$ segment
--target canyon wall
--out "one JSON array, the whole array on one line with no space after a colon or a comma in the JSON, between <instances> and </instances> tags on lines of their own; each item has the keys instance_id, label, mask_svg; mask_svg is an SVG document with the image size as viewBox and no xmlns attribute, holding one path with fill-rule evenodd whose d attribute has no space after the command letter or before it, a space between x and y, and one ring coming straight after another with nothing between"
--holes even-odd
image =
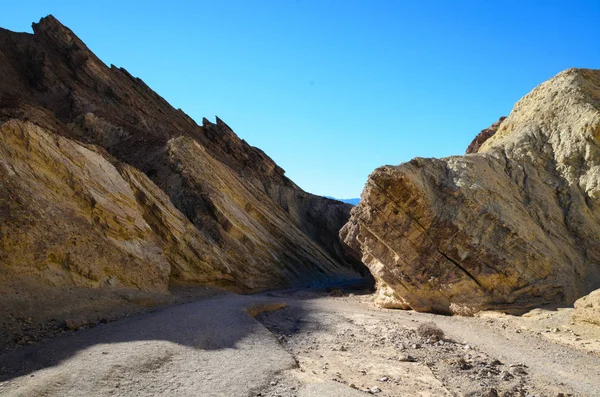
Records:
<instances>
[{"instance_id":1,"label":"canyon wall","mask_svg":"<svg viewBox=\"0 0 600 397\"><path fill-rule=\"evenodd\" d=\"M172 107L142 81L123 69L103 64L75 34L50 15L33 25L34 35L0 29L0 191L0 288L18 284L22 291L42 285L57 288L129 288L167 293L170 284L204 283L244 292L363 278L368 272L353 251L340 242L338 231L349 218L350 205L306 193L285 176L284 171L263 152L242 140L222 121L196 123L181 110Z\"/></svg>"}]
</instances>

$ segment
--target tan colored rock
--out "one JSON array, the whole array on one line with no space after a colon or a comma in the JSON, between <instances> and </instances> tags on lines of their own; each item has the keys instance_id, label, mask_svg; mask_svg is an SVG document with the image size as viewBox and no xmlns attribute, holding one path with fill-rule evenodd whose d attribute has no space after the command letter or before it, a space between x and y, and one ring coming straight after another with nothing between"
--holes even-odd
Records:
<instances>
[{"instance_id":1,"label":"tan colored rock","mask_svg":"<svg viewBox=\"0 0 600 397\"><path fill-rule=\"evenodd\" d=\"M439 159L415 159L395 167L387 166L375 170L368 179L359 204L341 233L346 242L360 252L379 284L392 288L395 300L403 299L414 310L448 313L471 314L484 308L519 312L543 303L571 303L600 285L600 213L597 200L600 182L600 71L570 69L541 85L519 101L495 134L484 142L477 154Z\"/></svg>"},{"instance_id":2,"label":"tan colored rock","mask_svg":"<svg viewBox=\"0 0 600 397\"><path fill-rule=\"evenodd\" d=\"M202 225L203 233L218 247L224 251L233 277L250 290L262 290L302 283L325 282L340 277L352 278L359 276L353 270L341 265L291 221L288 214L272 201L265 192L213 158L201 144L187 136L170 140L167 147L167 163L170 170L177 170L177 178L170 171L165 175L159 172L156 180L175 196L174 203L184 210L190 220Z\"/></svg>"},{"instance_id":3,"label":"tan colored rock","mask_svg":"<svg viewBox=\"0 0 600 397\"><path fill-rule=\"evenodd\" d=\"M104 286L133 287L145 290L167 291L170 266L151 228L144 219L130 185L122 178L118 170L99 153L69 140L46 132L31 123L12 120L0 125L0 219L0 253L1 281L8 281L12 278L31 278L37 282L61 287L72 286L100 287Z\"/></svg>"},{"instance_id":4,"label":"tan colored rock","mask_svg":"<svg viewBox=\"0 0 600 397\"><path fill-rule=\"evenodd\" d=\"M98 287L123 287L166 292L169 281L194 282L227 286L236 289L246 289L245 285L235 280L228 268L227 257L200 233L196 227L172 205L167 196L143 174L131 166L109 162L97 147L86 147L70 140L47 132L31 123L12 120L0 125L0 178L3 182L0 203L2 222L0 238L0 265L3 269L3 278L10 282L10 277L37 277L37 282L59 287L73 286Z\"/></svg>"},{"instance_id":5,"label":"tan colored rock","mask_svg":"<svg viewBox=\"0 0 600 397\"><path fill-rule=\"evenodd\" d=\"M285 171L263 152L241 139L220 119L198 125L180 109L174 109L142 81L121 68L104 65L76 35L50 15L33 26L34 35L0 29L0 129L0 284L8 303L20 290L19 303L34 305L41 295L28 293L44 285L44 296L64 296L73 288L131 289L167 294L169 285L207 284L244 292L359 278L368 273L354 252L343 245L337 233L349 217L350 205L306 193L285 176Z\"/></svg>"},{"instance_id":6,"label":"tan colored rock","mask_svg":"<svg viewBox=\"0 0 600 397\"><path fill-rule=\"evenodd\" d=\"M382 278L377 280L374 302L377 306L384 308L393 309L401 309L406 310L411 308L409 304L390 287L382 281Z\"/></svg>"},{"instance_id":7,"label":"tan colored rock","mask_svg":"<svg viewBox=\"0 0 600 397\"><path fill-rule=\"evenodd\" d=\"M161 246L165 256L171 267L169 278L169 283L198 283L216 285L233 290L241 291L249 289L244 282L236 279L231 270L228 256L221 250L185 217L171 202L166 194L161 190L144 174L133 167L120 164L119 169L122 176L131 186L143 217L151 228Z\"/></svg>"},{"instance_id":8,"label":"tan colored rock","mask_svg":"<svg viewBox=\"0 0 600 397\"><path fill-rule=\"evenodd\" d=\"M65 326L70 330L74 331L86 326L89 324L87 320L83 319L68 319L66 320L65 321Z\"/></svg>"},{"instance_id":9,"label":"tan colored rock","mask_svg":"<svg viewBox=\"0 0 600 397\"><path fill-rule=\"evenodd\" d=\"M575 306L575 310L572 316L573 320L578 322L591 324L595 325L600 326L600 288L583 297L577 300L574 305Z\"/></svg>"},{"instance_id":10,"label":"tan colored rock","mask_svg":"<svg viewBox=\"0 0 600 397\"><path fill-rule=\"evenodd\" d=\"M262 303L256 304L246 308L244 311L251 317L256 317L262 313L276 311L287 307L287 304L284 302L270 302L266 303Z\"/></svg>"},{"instance_id":11,"label":"tan colored rock","mask_svg":"<svg viewBox=\"0 0 600 397\"><path fill-rule=\"evenodd\" d=\"M497 132L502 122L507 118L503 116L489 127L481 131L474 139L470 144L467 149L465 154L470 154L477 153L482 145Z\"/></svg>"}]
</instances>

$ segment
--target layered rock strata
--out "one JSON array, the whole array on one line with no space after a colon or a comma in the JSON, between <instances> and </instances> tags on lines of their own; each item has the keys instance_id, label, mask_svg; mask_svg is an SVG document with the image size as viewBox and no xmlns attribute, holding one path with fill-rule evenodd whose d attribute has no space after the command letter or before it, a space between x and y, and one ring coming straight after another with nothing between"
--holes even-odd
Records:
<instances>
[{"instance_id":1,"label":"layered rock strata","mask_svg":"<svg viewBox=\"0 0 600 397\"><path fill-rule=\"evenodd\" d=\"M416 158L398 166L382 166L370 175L359 204L341 233L346 242L360 252L378 282L381 305L442 313L470 314L483 309L493 309L516 312L547 303L569 303L600 286L600 76L599 70L569 69L537 87L518 102L493 135L484 140L475 154L437 159Z\"/></svg>"},{"instance_id":2,"label":"layered rock strata","mask_svg":"<svg viewBox=\"0 0 600 397\"><path fill-rule=\"evenodd\" d=\"M0 29L0 234L0 283L26 285L33 289L38 285L58 287L114 287L166 292L170 283L207 283L245 292L358 278L368 273L352 251L342 244L337 233L348 218L351 206L304 192L265 153L241 140L220 118L214 124L205 119L200 127L180 109L174 109L142 81L121 68L105 66L76 35L50 15L33 26L34 34L18 33Z\"/></svg>"}]
</instances>

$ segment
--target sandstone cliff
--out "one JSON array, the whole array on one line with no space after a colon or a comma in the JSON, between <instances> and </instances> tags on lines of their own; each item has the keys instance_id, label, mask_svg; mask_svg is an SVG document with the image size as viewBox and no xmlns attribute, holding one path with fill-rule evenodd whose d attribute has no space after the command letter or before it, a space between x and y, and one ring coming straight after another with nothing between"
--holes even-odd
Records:
<instances>
[{"instance_id":1,"label":"sandstone cliff","mask_svg":"<svg viewBox=\"0 0 600 397\"><path fill-rule=\"evenodd\" d=\"M34 290L40 284L56 287L115 287L167 292L170 283L207 283L239 291L255 291L294 285L359 278L368 271L338 237L338 231L347 220L351 206L307 193L297 187L265 153L241 140L220 118L214 124L205 119L201 127L183 112L173 108L145 84L123 69L103 64L74 33L50 16L33 25L34 35L0 30L0 243L0 288L16 282Z\"/></svg>"},{"instance_id":2,"label":"sandstone cliff","mask_svg":"<svg viewBox=\"0 0 600 397\"><path fill-rule=\"evenodd\" d=\"M347 243L358 249L378 282L381 305L445 313L471 313L484 309L518 311L546 303L569 303L600 286L600 209L598 199L600 188L600 70L570 69L542 84L520 100L495 133L484 141L476 154L438 159L417 158L399 166L385 166L374 171L369 178L359 203L341 233Z\"/></svg>"}]
</instances>

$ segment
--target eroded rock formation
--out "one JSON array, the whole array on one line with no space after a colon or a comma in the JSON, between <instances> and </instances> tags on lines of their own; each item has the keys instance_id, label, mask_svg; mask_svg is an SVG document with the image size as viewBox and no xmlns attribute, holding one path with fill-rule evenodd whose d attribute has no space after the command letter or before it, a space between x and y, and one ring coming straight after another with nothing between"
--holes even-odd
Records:
<instances>
[{"instance_id":1,"label":"eroded rock formation","mask_svg":"<svg viewBox=\"0 0 600 397\"><path fill-rule=\"evenodd\" d=\"M587 295L577 300L574 304L575 310L572 317L573 321L600 326L600 289L594 291Z\"/></svg>"},{"instance_id":2,"label":"eroded rock formation","mask_svg":"<svg viewBox=\"0 0 600 397\"><path fill-rule=\"evenodd\" d=\"M0 29L0 261L0 284L19 280L33 288L40 284L62 287L117 287L166 292L170 283L205 283L223 286L238 291L255 291L279 287L360 277L365 268L341 242L337 232L348 219L351 206L307 193L297 187L267 155L238 138L220 118L214 124L205 119L200 127L182 111L173 108L142 81L121 68L105 66L74 33L50 16L33 25L34 35Z\"/></svg>"},{"instance_id":3,"label":"eroded rock formation","mask_svg":"<svg viewBox=\"0 0 600 397\"><path fill-rule=\"evenodd\" d=\"M484 309L519 311L546 303L569 303L600 286L600 209L598 199L600 192L600 70L570 69L542 84L520 100L495 133L482 143L476 154L438 159L416 158L405 164L381 167L370 175L359 204L341 233L346 242L361 252L363 260L378 281L381 305L436 312L469 314Z\"/></svg>"},{"instance_id":4,"label":"eroded rock formation","mask_svg":"<svg viewBox=\"0 0 600 397\"><path fill-rule=\"evenodd\" d=\"M489 127L483 130L475 137L466 150L466 154L470 154L477 153L482 145L490 138L496 133L502 123L505 119L507 118L503 116Z\"/></svg>"}]
</instances>

